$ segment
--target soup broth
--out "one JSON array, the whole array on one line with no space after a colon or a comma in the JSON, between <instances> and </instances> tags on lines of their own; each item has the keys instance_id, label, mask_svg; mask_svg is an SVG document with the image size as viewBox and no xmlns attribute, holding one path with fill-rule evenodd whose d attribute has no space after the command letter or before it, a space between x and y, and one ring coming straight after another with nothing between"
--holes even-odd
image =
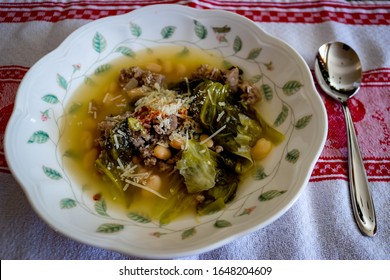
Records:
<instances>
[{"instance_id":1,"label":"soup broth","mask_svg":"<svg viewBox=\"0 0 390 280\"><path fill-rule=\"evenodd\" d=\"M92 75L94 83L81 85L74 94L69 101L65 110L67 113L62 124L63 134L60 144L61 151L64 156L64 164L71 175L83 189L84 193L95 200L104 199L110 206L114 206L116 210L121 210L140 212L144 213L152 218L156 215L152 206L157 205L161 198L137 187L130 187L125 191L125 195L120 195L115 186L106 178L97 172L95 166L95 160L99 157L100 148L96 141L100 133L97 128L98 123L111 115L120 115L131 109L129 103L129 97L125 91L119 87L118 78L121 69L136 66L166 75L166 83L178 82L188 76L202 64L208 64L222 69L223 59L196 49L189 49L177 46L162 47L138 52L134 57L118 59L110 63L111 68L103 73ZM162 180L162 186L161 194L169 193L170 184L172 183L166 174L156 172Z\"/></svg>"}]
</instances>

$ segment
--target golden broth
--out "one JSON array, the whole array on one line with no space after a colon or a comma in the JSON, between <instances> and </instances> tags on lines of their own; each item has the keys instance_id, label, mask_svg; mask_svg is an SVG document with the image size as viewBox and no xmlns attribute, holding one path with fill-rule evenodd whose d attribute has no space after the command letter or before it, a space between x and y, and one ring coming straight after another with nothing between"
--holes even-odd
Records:
<instances>
[{"instance_id":1,"label":"golden broth","mask_svg":"<svg viewBox=\"0 0 390 280\"><path fill-rule=\"evenodd\" d=\"M178 81L191 74L196 68L205 63L222 69L223 60L217 57L196 49L189 49L177 46L170 46L146 50L138 52L133 58L124 57L110 63L111 67L108 71L100 74L94 74L89 77L94 84L86 83L79 87L68 103L65 110L67 113L62 124L63 134L60 144L60 148L64 157L64 163L71 176L83 187L84 193L96 200L104 199L108 204L119 206L123 209L145 213L151 217L155 216L151 207L157 204L160 198L148 192L132 186L127 189L124 198L120 196L112 183L97 173L93 165L99 154L99 148L94 141L99 137L100 133L97 129L97 124L103 120L109 115L116 115L121 114L129 110L129 96L119 87L118 82L119 73L121 69L133 66L139 66L165 75L168 83ZM169 180L162 175L163 185L162 194L168 192Z\"/></svg>"}]
</instances>

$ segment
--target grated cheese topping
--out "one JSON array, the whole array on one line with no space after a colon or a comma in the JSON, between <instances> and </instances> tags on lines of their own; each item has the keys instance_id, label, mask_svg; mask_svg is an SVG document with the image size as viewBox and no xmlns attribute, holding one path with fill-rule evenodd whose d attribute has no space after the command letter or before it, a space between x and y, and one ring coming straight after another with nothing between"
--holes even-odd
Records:
<instances>
[{"instance_id":1,"label":"grated cheese topping","mask_svg":"<svg viewBox=\"0 0 390 280\"><path fill-rule=\"evenodd\" d=\"M212 134L212 135L200 142L201 144L205 144L206 143L221 132L223 130L226 128L226 124L224 125Z\"/></svg>"},{"instance_id":2,"label":"grated cheese topping","mask_svg":"<svg viewBox=\"0 0 390 280\"><path fill-rule=\"evenodd\" d=\"M161 198L166 199L166 197L165 197L153 189L146 185L146 179L153 173L149 171L147 172L143 172L135 173L137 169L139 166L136 164L130 163L125 166L123 164L119 158L117 160L119 166L122 171L122 173L120 176L122 180L126 183L124 187L123 186L123 191L126 191L130 186L134 186L145 190L148 191Z\"/></svg>"},{"instance_id":3,"label":"grated cheese topping","mask_svg":"<svg viewBox=\"0 0 390 280\"><path fill-rule=\"evenodd\" d=\"M179 97L175 91L168 90L164 89L158 89L160 90L153 91L148 95L139 99L136 103L135 111L139 111L142 107L146 107L153 110L158 111L165 115L180 115L179 110L180 112L183 108L188 109L189 107L189 103L194 99L188 96L181 96Z\"/></svg>"}]
</instances>

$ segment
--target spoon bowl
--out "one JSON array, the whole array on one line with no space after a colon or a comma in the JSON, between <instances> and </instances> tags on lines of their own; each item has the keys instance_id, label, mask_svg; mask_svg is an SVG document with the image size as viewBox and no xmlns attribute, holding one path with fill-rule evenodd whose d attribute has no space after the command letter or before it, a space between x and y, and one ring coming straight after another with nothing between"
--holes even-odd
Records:
<instances>
[{"instance_id":1,"label":"spoon bowl","mask_svg":"<svg viewBox=\"0 0 390 280\"><path fill-rule=\"evenodd\" d=\"M334 42L332 43L326 43L320 47L317 53L315 67L316 76L319 81L321 88L329 95L333 98L341 102L345 102L359 91L362 77L362 69L360 59L354 50L346 44L339 42Z\"/></svg>"},{"instance_id":2,"label":"spoon bowl","mask_svg":"<svg viewBox=\"0 0 390 280\"><path fill-rule=\"evenodd\" d=\"M315 60L315 74L319 84L323 91L331 97L340 102L342 105L346 121L348 145L348 164L351 202L356 222L362 233L368 236L375 236L377 228L374 205L372 199L364 166L350 112L348 108L348 100L355 95L359 91L362 78L362 66L359 58L356 52L349 46L340 42L331 42L321 46L318 51Z\"/></svg>"}]
</instances>

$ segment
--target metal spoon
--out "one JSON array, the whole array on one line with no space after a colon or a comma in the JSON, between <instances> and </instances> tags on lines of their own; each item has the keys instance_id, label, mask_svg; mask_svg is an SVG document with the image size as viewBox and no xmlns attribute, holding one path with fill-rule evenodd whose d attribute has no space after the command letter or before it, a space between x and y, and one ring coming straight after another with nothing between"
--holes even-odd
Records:
<instances>
[{"instance_id":1,"label":"metal spoon","mask_svg":"<svg viewBox=\"0 0 390 280\"><path fill-rule=\"evenodd\" d=\"M375 236L377 229L375 211L360 151L350 112L346 101L359 91L362 75L362 70L361 63L358 56L354 50L346 44L339 42L333 42L327 43L321 46L318 51L315 60L315 74L320 86L327 94L341 103L343 108L347 129L349 166L349 177L351 201L355 219L359 228L364 235L371 236Z\"/></svg>"}]
</instances>

